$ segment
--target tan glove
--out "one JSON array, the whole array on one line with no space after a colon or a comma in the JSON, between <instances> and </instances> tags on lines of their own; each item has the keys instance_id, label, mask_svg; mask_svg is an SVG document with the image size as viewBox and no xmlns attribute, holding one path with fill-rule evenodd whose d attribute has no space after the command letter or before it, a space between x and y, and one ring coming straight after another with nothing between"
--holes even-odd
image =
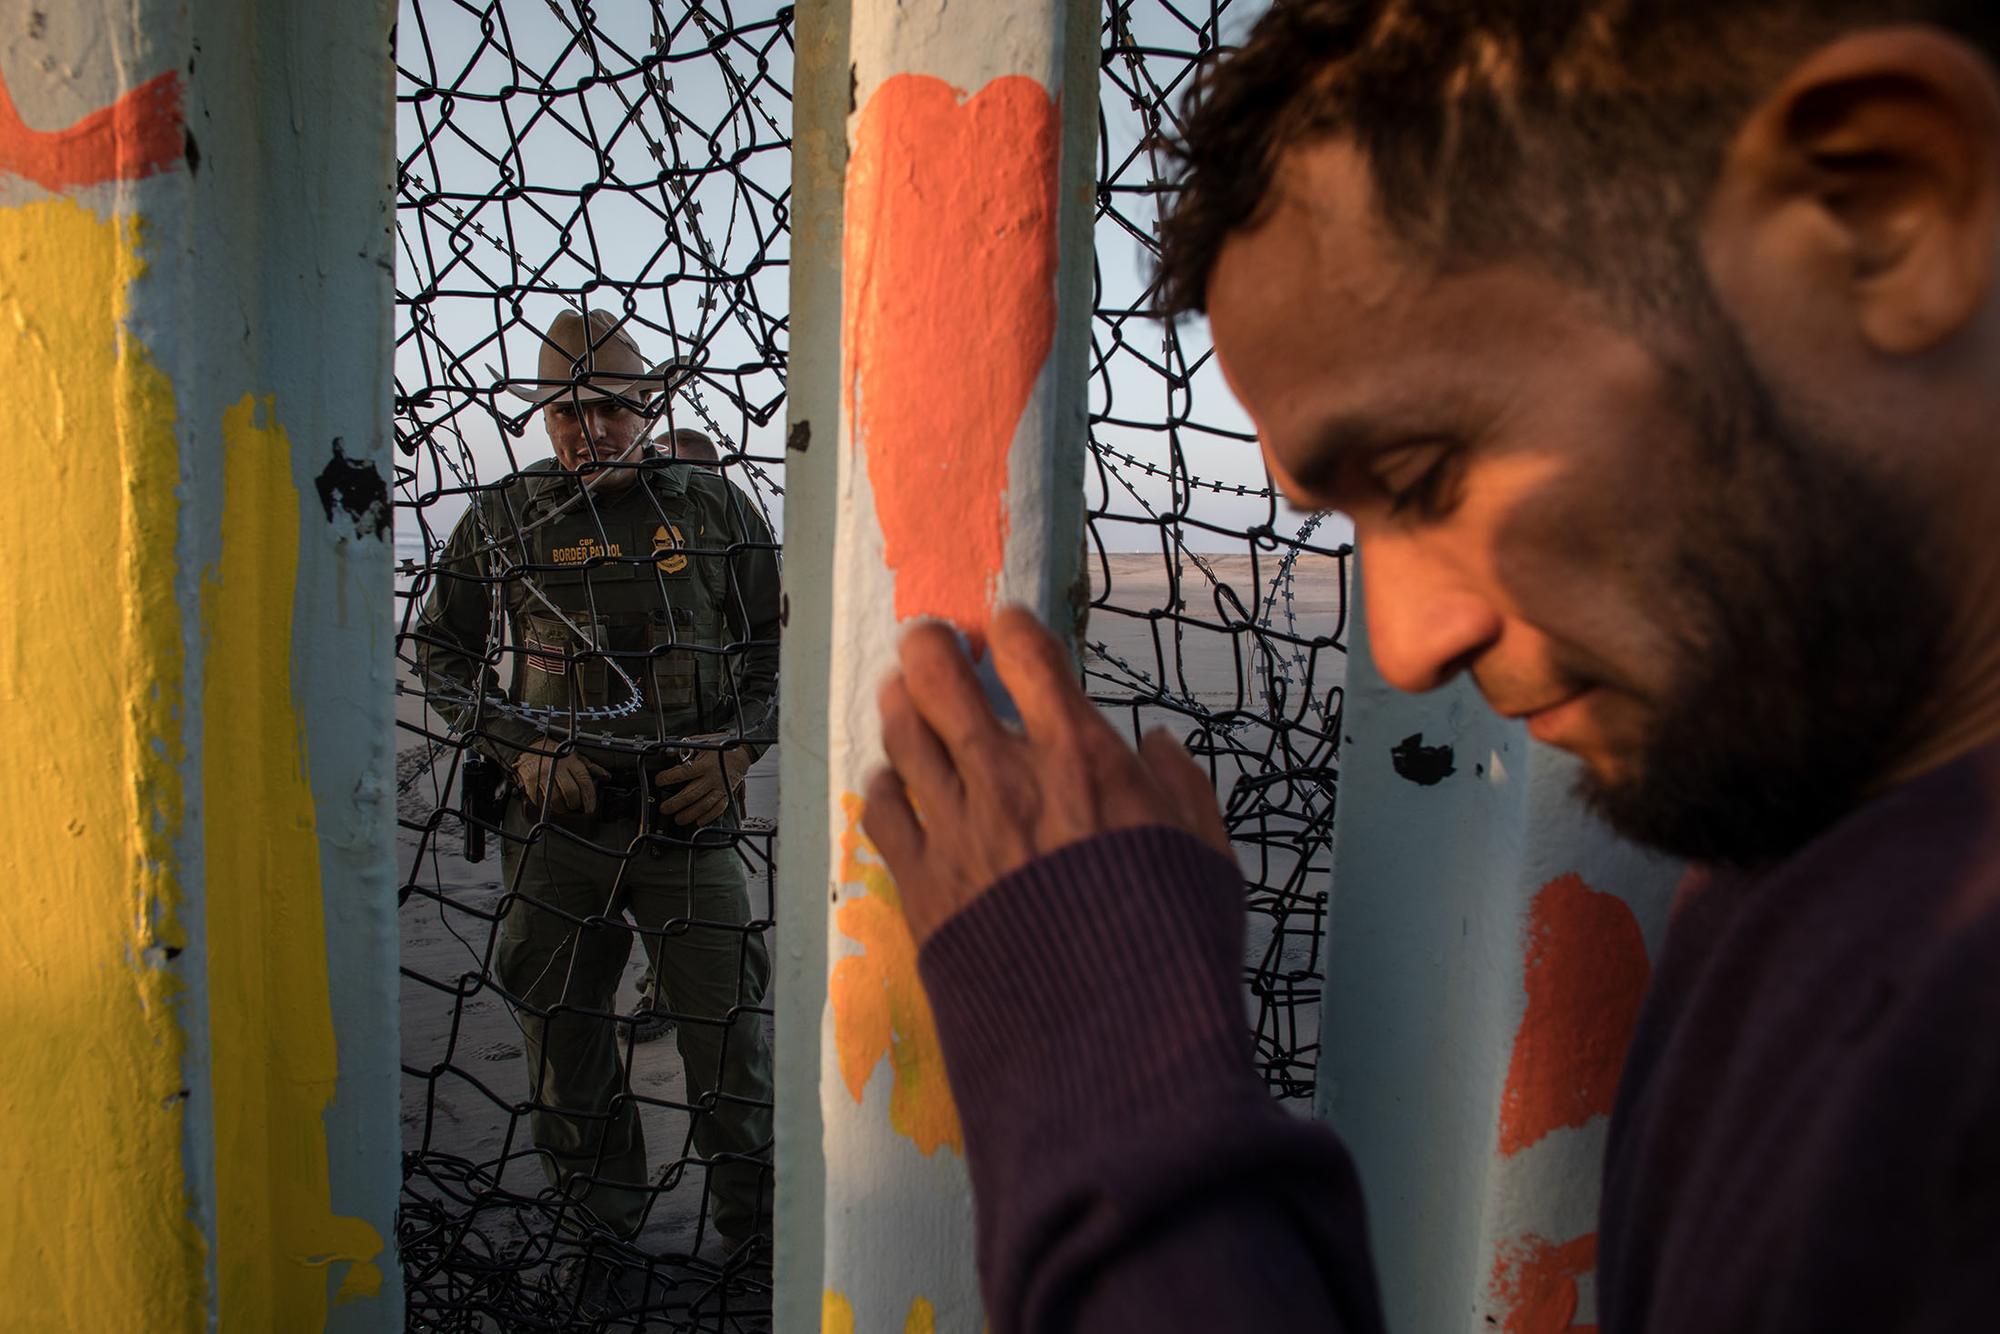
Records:
<instances>
[{"instance_id":1,"label":"tan glove","mask_svg":"<svg viewBox=\"0 0 2000 1334\"><path fill-rule=\"evenodd\" d=\"M696 751L683 763L658 774L653 781L659 789L685 784L659 802L659 812L683 826L708 824L727 811L732 795L740 786L753 758L741 744L728 744L725 749ZM687 738L691 741L719 744L731 742L731 733L717 733Z\"/></svg>"},{"instance_id":2,"label":"tan glove","mask_svg":"<svg viewBox=\"0 0 2000 1334\"><path fill-rule=\"evenodd\" d=\"M514 776L531 806L554 813L580 812L594 815L597 807L596 779L608 776L608 770L573 751L559 756L529 749L513 761Z\"/></svg>"}]
</instances>

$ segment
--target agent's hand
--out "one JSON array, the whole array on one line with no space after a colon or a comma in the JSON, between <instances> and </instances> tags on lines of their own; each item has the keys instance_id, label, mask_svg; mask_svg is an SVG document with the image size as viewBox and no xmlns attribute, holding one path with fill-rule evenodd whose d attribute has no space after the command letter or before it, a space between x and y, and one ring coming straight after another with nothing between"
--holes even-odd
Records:
<instances>
[{"instance_id":1,"label":"agent's hand","mask_svg":"<svg viewBox=\"0 0 2000 1334\"><path fill-rule=\"evenodd\" d=\"M597 804L596 779L608 776L608 771L594 762L573 752L558 756L534 750L521 752L513 764L514 776L531 806L540 808L545 805L551 813L581 812L595 815Z\"/></svg>"},{"instance_id":2,"label":"agent's hand","mask_svg":"<svg viewBox=\"0 0 2000 1334\"><path fill-rule=\"evenodd\" d=\"M1150 730L1135 753L1087 700L1064 648L1025 610L1011 607L997 615L988 638L995 665L1021 716L1025 732L1002 724L988 704L953 631L935 623L912 628L899 644L900 672L885 682L878 695L889 765L867 784L864 828L896 878L906 918L919 945L1001 877L1045 853L1103 832L1152 824L1176 825L1229 854L1230 846L1209 778L1166 729Z\"/></svg>"},{"instance_id":3,"label":"agent's hand","mask_svg":"<svg viewBox=\"0 0 2000 1334\"><path fill-rule=\"evenodd\" d=\"M663 816L670 816L681 826L708 824L728 810L732 792L736 791L752 761L747 749L740 745L732 745L719 750L697 750L686 761L654 777L655 787L683 786L659 802L658 809ZM724 743L731 739L731 733L715 733L687 738L695 742Z\"/></svg>"}]
</instances>

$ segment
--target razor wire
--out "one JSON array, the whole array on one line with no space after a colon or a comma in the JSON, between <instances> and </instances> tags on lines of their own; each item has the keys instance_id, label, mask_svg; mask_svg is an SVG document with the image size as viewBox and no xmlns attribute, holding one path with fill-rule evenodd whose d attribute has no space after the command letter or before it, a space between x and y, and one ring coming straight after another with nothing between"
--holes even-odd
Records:
<instances>
[{"instance_id":1,"label":"razor wire","mask_svg":"<svg viewBox=\"0 0 2000 1334\"><path fill-rule=\"evenodd\" d=\"M1154 318L1152 276L1180 106L1197 70L1262 12L1255 0L1194 5L1165 0L1108 0L1103 31L1096 206L1096 296L1092 335L1086 680L1099 707L1122 717L1135 740L1148 727L1169 726L1211 772L1248 886L1251 926L1246 978L1253 1004L1255 1047L1268 1087L1280 1099L1309 1099L1317 1060L1321 963L1344 692L1348 542L1326 540L1324 516L1291 513L1256 463L1254 435L1223 385L1202 325ZM1144 565L1127 553L1137 546L1152 553Z\"/></svg>"},{"instance_id":2,"label":"razor wire","mask_svg":"<svg viewBox=\"0 0 2000 1334\"><path fill-rule=\"evenodd\" d=\"M719 1159L696 1148L693 1128L728 1099L691 1097L669 1044L645 1045L627 1000L582 1014L619 1032L620 1102L636 1106L651 1149L646 1223L629 1239L600 1230L545 1178L531 1132L522 995L500 978L510 912L533 895L504 875L493 848L558 834L545 814L525 834L466 802L483 743L504 734L543 748L635 757L685 751L686 736L631 737L659 659L597 642L597 617L543 587L557 571L529 549L544 528L604 521L585 492L531 514L507 506L548 451L536 409L507 390L536 379L541 333L558 310L607 309L654 360L685 359L696 374L649 404L643 435L662 444L691 426L715 442L720 472L745 513L781 533L792 54L791 9L660 0L594 8L577 0L402 0L399 28L396 364L400 838L403 951L405 1183L399 1225L411 1329L764 1329L770 1308L768 1252L717 1247L708 1178ZM1150 314L1149 266L1166 179L1163 145L1193 71L1261 6L1112 0L1103 33L1097 212L1097 298L1092 338L1087 596L1079 596L1085 679L1098 706L1132 730L1169 725L1213 775L1248 884L1253 926L1246 965L1259 1060L1274 1095L1300 1100L1311 1091L1342 694L1347 546L1277 501L1198 327L1165 325ZM507 607L531 608L570 643L553 664L567 675L601 669L603 694L534 704L502 684L425 672L426 606L452 578L486 589L485 666L502 683L528 652ZM755 768L749 802L721 838L748 881L750 913L706 928L767 941L775 921L775 824L757 802ZM571 946L593 931L626 930L615 898L563 918ZM702 681L732 690L732 670L756 644L704 644ZM591 556L587 575L651 577L658 550ZM726 1023L767 1023L774 997L747 995ZM761 548L740 534L718 557L734 561ZM635 925L657 943L690 922ZM645 463L648 484L690 463ZM675 1012L676 1033L719 1016Z\"/></svg>"}]
</instances>

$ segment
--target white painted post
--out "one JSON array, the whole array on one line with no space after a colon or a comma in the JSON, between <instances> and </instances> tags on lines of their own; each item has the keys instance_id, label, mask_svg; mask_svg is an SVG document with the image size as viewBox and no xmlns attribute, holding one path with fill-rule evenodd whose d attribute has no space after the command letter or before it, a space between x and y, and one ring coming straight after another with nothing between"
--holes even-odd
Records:
<instances>
[{"instance_id":1,"label":"white painted post","mask_svg":"<svg viewBox=\"0 0 2000 1334\"><path fill-rule=\"evenodd\" d=\"M0 562L10 582L0 640L0 838L11 867L0 1057L9 1091L0 1114L0 1259L12 1327L39 1329L385 1330L403 1326L392 1226L399 1183L391 733L390 389L391 6L384 0L75 0L12 7L0 45L0 372L9 475L0 491Z\"/></svg>"},{"instance_id":2,"label":"white painted post","mask_svg":"<svg viewBox=\"0 0 2000 1334\"><path fill-rule=\"evenodd\" d=\"M1344 718L1339 816L1328 941L1318 1105L1354 1152L1367 1196L1369 1220L1390 1330L1477 1334L1553 1334L1595 1322L1592 1286L1599 1174L1613 1092L1679 867L1617 841L1585 815L1569 793L1573 763L1489 711L1468 682L1415 698L1383 684L1369 657L1357 576Z\"/></svg>"},{"instance_id":3,"label":"white painted post","mask_svg":"<svg viewBox=\"0 0 2000 1334\"><path fill-rule=\"evenodd\" d=\"M992 5L929 0L857 0L847 8L844 56L826 46L841 23L820 15L801 28L801 98L795 135L801 224L813 239L795 253L795 290L793 365L820 359L804 396L793 379L793 423L813 426L788 502L789 664L828 675L824 691L785 672L786 923L780 1005L818 1016L816 1064L792 1049L780 1064L780 1322L817 1305L824 1330L978 1330L983 1324L972 1266L971 1212L956 1115L892 881L859 832L860 791L881 754L873 699L903 621L934 616L956 623L976 645L995 605L1022 601L1062 625L1080 548L1099 14L1091 0ZM822 209L829 185L826 74L843 75L846 115L837 320L829 307ZM821 1114L819 1157L799 1119L803 1098ZM831 509L831 532L818 512L798 527L802 501ZM823 947L817 969L792 951ZM828 600L806 614L803 589ZM818 795L817 812L801 809L799 792ZM819 378L838 367L832 394Z\"/></svg>"},{"instance_id":4,"label":"white painted post","mask_svg":"<svg viewBox=\"0 0 2000 1334\"><path fill-rule=\"evenodd\" d=\"M774 1329L803 1332L820 1327L827 1228L823 1131L820 1112L821 1027L827 989L832 841L823 836L829 793L827 655L832 639L833 557L837 504L841 347L841 226L850 84L846 3L800 6L794 19L793 158L783 631L780 668L779 903L774 942L775 1051L775 1253Z\"/></svg>"}]
</instances>

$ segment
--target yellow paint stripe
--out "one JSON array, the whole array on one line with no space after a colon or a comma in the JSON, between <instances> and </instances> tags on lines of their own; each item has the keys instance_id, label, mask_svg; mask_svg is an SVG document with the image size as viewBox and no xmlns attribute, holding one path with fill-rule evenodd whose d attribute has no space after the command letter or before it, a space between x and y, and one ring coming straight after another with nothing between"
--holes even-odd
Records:
<instances>
[{"instance_id":1,"label":"yellow paint stripe","mask_svg":"<svg viewBox=\"0 0 2000 1334\"><path fill-rule=\"evenodd\" d=\"M0 210L0 425L8 466L0 497L0 558L9 600L0 638L0 841L12 870L0 962L0 1270L10 1330L198 1329L204 1322L203 1240L192 1220L182 1161L181 1033L171 1005L177 992L164 953L182 945L172 847L182 828L178 729L183 661L173 583L178 469L172 385L124 329L131 283L144 270L135 222L105 219L61 198Z\"/></svg>"},{"instance_id":2,"label":"yellow paint stripe","mask_svg":"<svg viewBox=\"0 0 2000 1334\"><path fill-rule=\"evenodd\" d=\"M856 1317L849 1298L829 1287L823 1293L821 1334L856 1334ZM906 1317L903 1334L935 1334L935 1314L933 1304L921 1295L913 1299Z\"/></svg>"},{"instance_id":3,"label":"yellow paint stripe","mask_svg":"<svg viewBox=\"0 0 2000 1334\"><path fill-rule=\"evenodd\" d=\"M292 477L290 442L266 398L260 424L254 400L247 396L224 414L224 500L221 560L204 582L203 782L209 984L216 1118L220 1311L223 1329L305 1331L323 1328L330 1300L374 1296L380 1291L381 1237L366 1221L332 1213L324 1113L334 1094L338 1060L330 1001L315 812L291 675L293 597L298 561L300 498Z\"/></svg>"},{"instance_id":4,"label":"yellow paint stripe","mask_svg":"<svg viewBox=\"0 0 2000 1334\"><path fill-rule=\"evenodd\" d=\"M864 893L843 892L834 920L839 932L862 945L862 951L836 959L829 976L829 993L842 1078L856 1104L861 1103L874 1069L887 1057L893 1072L889 1109L890 1126L928 1156L944 1145L962 1153L963 1129L949 1085L933 1012L917 971L916 946L900 906L900 896L890 872L862 831L863 798L849 791L841 799L847 826L839 833L842 889L861 888Z\"/></svg>"}]
</instances>

